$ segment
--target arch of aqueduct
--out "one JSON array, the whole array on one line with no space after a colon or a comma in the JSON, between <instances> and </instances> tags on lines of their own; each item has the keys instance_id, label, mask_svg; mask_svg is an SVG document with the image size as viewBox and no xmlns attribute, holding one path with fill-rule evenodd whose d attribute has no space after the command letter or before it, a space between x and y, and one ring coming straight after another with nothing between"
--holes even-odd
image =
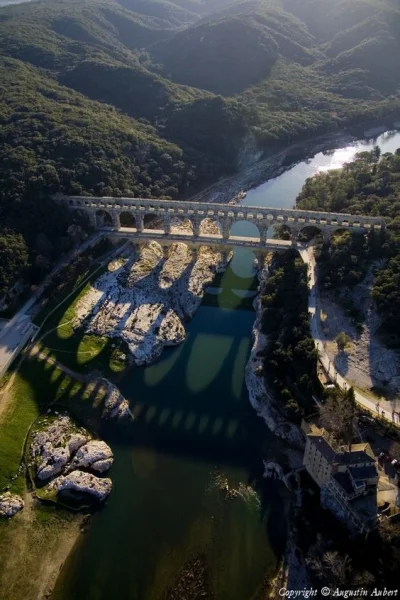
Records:
<instances>
[{"instance_id":1,"label":"arch of aqueduct","mask_svg":"<svg viewBox=\"0 0 400 600\"><path fill-rule=\"evenodd\" d=\"M135 226L130 230L141 238L147 232L151 238L151 230L145 230L145 216L157 217L162 225L161 233L165 241L176 242L176 236L171 233L171 220L175 217L190 221L193 228L192 242L198 243L232 246L244 240L231 234L231 228L235 223L244 221L252 223L257 227L259 234L257 238L252 238L242 244L258 250L270 250L279 245L281 241L272 239L269 235L271 225L283 225L291 231L292 242L286 242L284 246L297 245L298 237L302 230L311 226L322 231L325 239L329 239L333 232L340 229L347 229L363 233L383 229L385 225L383 218L348 214L248 206L240 205L149 199L97 197L63 196L56 199L71 209L85 212L92 226L97 229L106 226L111 227L113 231L121 230L121 215L128 214ZM215 236L211 242L209 236L201 234L200 225L204 219L211 219L220 225L221 236Z\"/></svg>"}]
</instances>

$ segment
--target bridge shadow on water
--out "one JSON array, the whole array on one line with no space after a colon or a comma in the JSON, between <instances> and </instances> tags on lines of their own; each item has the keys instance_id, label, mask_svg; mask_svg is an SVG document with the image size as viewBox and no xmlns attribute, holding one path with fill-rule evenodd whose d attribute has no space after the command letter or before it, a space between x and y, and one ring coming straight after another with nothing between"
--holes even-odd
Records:
<instances>
[{"instance_id":1,"label":"bridge shadow on water","mask_svg":"<svg viewBox=\"0 0 400 600\"><path fill-rule=\"evenodd\" d=\"M254 462L260 470L260 451L264 444L272 442L263 422L257 418L248 401L244 380L244 370L250 346L249 334L253 315L244 314L238 327L232 332L232 311L219 310L203 307L195 322L190 323L187 339L181 347L165 351L163 357L154 365L143 368L133 368L119 383L120 390L130 402L134 420L121 431L121 426L106 426L105 434L118 443L153 448L161 452L166 452L204 460L244 466Z\"/></svg>"},{"instance_id":2,"label":"bridge shadow on water","mask_svg":"<svg viewBox=\"0 0 400 600\"><path fill-rule=\"evenodd\" d=\"M103 421L100 417L103 407L98 385L88 391L86 373L82 373L80 381L73 380L50 365L46 365L46 379L53 382L45 394L73 412L111 445L115 455L115 462L110 473L114 488L104 510L96 516L80 547L67 565L54 598L82 600L95 594L99 599L128 597L149 598L148 592L157 578L170 582L169 575L179 571L194 551L205 552L216 589L221 590L216 599L248 600L253 597L267 572L274 568L276 558L283 550L286 518L284 504L286 489L279 483L262 478L263 468L262 458L280 460L280 445L250 405L244 379L245 366L249 355L254 311L225 309L226 296L222 293L218 298L218 307L207 306L207 297L191 322L186 325L187 337L183 345L165 350L159 360L148 367L132 368L116 377L117 385L130 404L134 419L123 422ZM225 489L213 487L220 474L238 494L233 499L227 497ZM107 360L109 349L107 344L89 364L91 372L95 365ZM234 287L248 289L250 283L237 280ZM219 285L225 291L230 288L222 275ZM251 483L258 495L247 487ZM137 591L130 597L131 588ZM219 577L222 572L230 576Z\"/></svg>"}]
</instances>

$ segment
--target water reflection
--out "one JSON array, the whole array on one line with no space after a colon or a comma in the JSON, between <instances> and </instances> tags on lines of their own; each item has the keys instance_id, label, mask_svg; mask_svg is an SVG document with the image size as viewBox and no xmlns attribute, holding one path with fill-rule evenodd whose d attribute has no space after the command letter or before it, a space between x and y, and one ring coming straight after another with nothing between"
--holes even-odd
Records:
<instances>
[{"instance_id":1,"label":"water reflection","mask_svg":"<svg viewBox=\"0 0 400 600\"><path fill-rule=\"evenodd\" d=\"M340 168L346 163L353 160L356 153L371 150L377 145L381 148L382 153L389 152L395 152L400 146L400 131L388 131L380 136L358 141L345 147L328 152L316 154L312 159L299 163L278 177L270 180L248 192L246 197L241 204L245 205L293 208L297 197L301 191L306 179L315 175L319 172Z\"/></svg>"},{"instance_id":2,"label":"water reflection","mask_svg":"<svg viewBox=\"0 0 400 600\"><path fill-rule=\"evenodd\" d=\"M192 346L186 370L186 384L188 389L195 393L206 389L217 377L223 366L223 365L231 350L233 342L233 338L226 336L220 336L216 339L214 335L200 334L196 338ZM199 368L199 362L204 356L204 348L208 347L207 358L207 369L203 369Z\"/></svg>"},{"instance_id":3,"label":"water reflection","mask_svg":"<svg viewBox=\"0 0 400 600\"><path fill-rule=\"evenodd\" d=\"M205 303L212 297L219 308L202 307L188 327L188 338L182 346L167 351L155 365L134 371L121 382L122 393L130 400L135 419L130 435L123 436L120 428L103 434L113 446L115 462L111 472L114 488L105 509L96 515L89 529L63 570L52 600L161 600L173 588L179 591L179 576L190 564L197 564L196 578L205 598L211 589L216 600L248 600L261 597L264 577L276 565L276 557L282 550L285 522L283 490L273 482L261 480L262 457L280 453L276 441L250 406L244 383L244 369L250 346L254 314L248 310L226 310L226 306L242 306L244 299L232 292L254 290L254 255L249 249L237 249L228 270L214 285L223 291L216 296L206 295ZM318 154L310 161L301 163L283 175L250 192L243 203L249 205L292 207L306 178L325 168L334 168L351 159L356 151L370 149L378 142L383 152L395 150L400 144L400 134L396 133L326 154ZM255 229L241 223L233 233L253 237ZM184 597L177 591L174 597Z\"/></svg>"}]
</instances>

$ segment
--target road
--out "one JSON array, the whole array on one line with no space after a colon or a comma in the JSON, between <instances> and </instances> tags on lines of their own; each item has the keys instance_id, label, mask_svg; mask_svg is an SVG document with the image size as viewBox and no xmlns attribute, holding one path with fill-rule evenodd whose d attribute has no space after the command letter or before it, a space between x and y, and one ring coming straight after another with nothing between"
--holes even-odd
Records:
<instances>
[{"instance_id":1,"label":"road","mask_svg":"<svg viewBox=\"0 0 400 600\"><path fill-rule=\"evenodd\" d=\"M47 283L63 268L66 266L80 254L96 243L104 235L104 231L99 231L85 241L62 258L61 259L30 298L13 317L0 330L0 377L4 374L12 362L29 339L36 334L38 328L32 324L32 309L43 293Z\"/></svg>"},{"instance_id":2,"label":"road","mask_svg":"<svg viewBox=\"0 0 400 600\"><path fill-rule=\"evenodd\" d=\"M309 313L311 317L310 327L312 336L319 354L319 360L330 377L338 386L341 390L348 390L350 385L347 381L337 370L331 361L324 347L324 339L320 331L320 305L318 287L318 279L317 268L313 246L299 248L300 254L304 262L308 265L309 285L310 290L309 299ZM374 415L384 417L395 424L400 425L400 415L395 405L388 401L381 399L378 401L371 400L367 395L359 391L355 390L355 399L358 404L369 411Z\"/></svg>"}]
</instances>

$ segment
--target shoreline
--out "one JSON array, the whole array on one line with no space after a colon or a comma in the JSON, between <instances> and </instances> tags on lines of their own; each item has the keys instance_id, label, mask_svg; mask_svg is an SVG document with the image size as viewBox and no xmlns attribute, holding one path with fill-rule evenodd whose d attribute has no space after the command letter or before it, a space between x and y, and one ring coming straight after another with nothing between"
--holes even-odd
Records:
<instances>
[{"instance_id":1,"label":"shoreline","mask_svg":"<svg viewBox=\"0 0 400 600\"><path fill-rule=\"evenodd\" d=\"M245 368L245 380L250 403L258 416L263 419L270 431L276 436L296 449L302 450L304 445L303 437L299 428L281 415L274 398L272 392L268 390L267 384L263 375L263 354L267 345L268 339L261 331L262 307L261 294L263 284L269 276L269 264L260 270L258 275L260 284L257 296L254 301L255 319L252 330L252 337L253 343L249 359Z\"/></svg>"},{"instance_id":2,"label":"shoreline","mask_svg":"<svg viewBox=\"0 0 400 600\"><path fill-rule=\"evenodd\" d=\"M43 505L38 505L31 491L27 490L24 495L25 506L23 511L11 519L0 523L2 557L1 574L1 589L8 589L8 599L44 600L50 598L63 565L78 542L82 531L82 527L87 517L81 513L62 513ZM36 576L40 572L40 579Z\"/></svg>"},{"instance_id":3,"label":"shoreline","mask_svg":"<svg viewBox=\"0 0 400 600\"><path fill-rule=\"evenodd\" d=\"M337 149L342 145L349 145L360 139L374 138L388 131L400 129L400 121L393 119L390 124L382 125L382 121L370 122L360 126L355 126L335 132L317 136L309 140L296 142L264 158L257 159L252 166L245 165L243 169L210 185L188 197L189 201L196 201L220 203L228 203L235 199L240 203L240 195L280 176L301 162L309 160L319 153ZM257 154L257 147L252 147L253 154ZM292 160L285 165L285 160L292 157Z\"/></svg>"},{"instance_id":4,"label":"shoreline","mask_svg":"<svg viewBox=\"0 0 400 600\"><path fill-rule=\"evenodd\" d=\"M268 265L259 272L259 289L253 304L255 311L255 318L252 330L253 343L250 356L245 368L245 379L250 402L257 415L262 418L272 433L292 447L287 453L289 463L296 460L297 453L293 448L300 450L304 442L300 429L281 415L267 384L257 371L262 364L262 353L268 340L261 330L262 307L261 294L263 283L268 276ZM83 523L87 517L79 513L65 526L60 531L54 530L57 534L40 557L40 565L41 577L36 590L29 590L35 594L26 596L27 600L31 599L39 600L50 597L65 562L73 551L79 541ZM232 177L214 184L204 191L198 194L203 201L226 202L225 196L238 196L245 186L250 189L280 175L291 168L296 163L285 165L285 161L291 152L304 147L302 143L297 143L259 162L252 167ZM352 134L343 132L315 138L312 143L307 142L308 152L313 155L339 143L350 143L356 139ZM295 560L293 535L289 535L282 565L282 574L287 574L287 567L291 562L291 555ZM24 535L34 537L37 525L32 518L30 531L25 528ZM31 492L27 491L24 497L28 498L29 512L35 511ZM9 531L10 547L18 548L18 540ZM24 559L24 553L18 553L21 564ZM29 546L27 542L24 547L24 552L29 553ZM159 357L153 356L151 362ZM198 304L202 303L200 298Z\"/></svg>"},{"instance_id":5,"label":"shoreline","mask_svg":"<svg viewBox=\"0 0 400 600\"><path fill-rule=\"evenodd\" d=\"M298 142L269 156L258 161L250 167L246 167L241 171L214 183L189 198L192 201L196 201L220 203L229 203L234 198L239 197L241 193L249 191L260 185L278 177L289 170L299 162L312 158L317 153L333 149L339 144L349 144L355 141L356 137L349 133L344 131L334 134L328 134L314 138L306 143ZM294 160L288 164L283 164L290 154L300 150L304 152L303 157Z\"/></svg>"}]
</instances>

